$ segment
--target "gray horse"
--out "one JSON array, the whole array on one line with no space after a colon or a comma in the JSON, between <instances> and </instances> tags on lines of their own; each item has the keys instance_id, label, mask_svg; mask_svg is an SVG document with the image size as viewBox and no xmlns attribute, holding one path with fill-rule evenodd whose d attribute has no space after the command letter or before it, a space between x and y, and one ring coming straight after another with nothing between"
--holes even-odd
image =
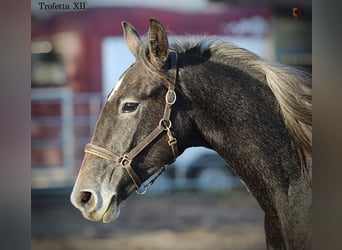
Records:
<instances>
[{"instance_id":1,"label":"gray horse","mask_svg":"<svg viewBox=\"0 0 342 250\"><path fill-rule=\"evenodd\" d=\"M110 94L99 116L91 142L85 148L85 156L71 196L72 203L90 220L107 222L115 220L119 214L119 205L147 179L172 161L187 148L194 146L204 146L216 150L231 166L233 170L243 181L250 192L256 199L265 213L265 226L267 249L311 249L312 232L312 120L311 75L297 69L264 60L248 51L218 40L203 39L197 41L185 40L169 46L165 29L157 20L151 19L146 44L142 42L137 32L130 24L123 22L124 35L128 47L135 57L137 61L124 72Z\"/></svg>"}]
</instances>

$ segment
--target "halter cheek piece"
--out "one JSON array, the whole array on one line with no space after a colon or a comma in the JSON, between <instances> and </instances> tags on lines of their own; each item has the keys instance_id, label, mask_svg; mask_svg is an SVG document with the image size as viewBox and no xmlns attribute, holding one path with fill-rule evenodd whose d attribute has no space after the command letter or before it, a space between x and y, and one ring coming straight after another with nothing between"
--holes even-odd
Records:
<instances>
[{"instance_id":1,"label":"halter cheek piece","mask_svg":"<svg viewBox=\"0 0 342 250\"><path fill-rule=\"evenodd\" d=\"M116 155L115 153L106 149L95 145L91 143L88 143L85 148L85 152L108 160L113 161L121 165L125 169L132 180L136 188L136 192L142 184L141 180L132 167L131 163L135 157L158 137L161 133L165 131L168 137L168 144L170 147L175 160L178 155L177 139L173 135L171 130L172 124L170 118L171 114L172 106L176 101L176 97L175 86L177 78L177 66L178 56L175 51L170 51L171 68L173 71L172 79L169 82L168 90L165 97L165 105L163 118L160 121L156 128L142 141L128 153L121 156ZM164 166L160 171L155 178L151 180L148 184L144 184L144 190L139 194L144 194L149 186L158 178L167 167L168 166Z\"/></svg>"}]
</instances>

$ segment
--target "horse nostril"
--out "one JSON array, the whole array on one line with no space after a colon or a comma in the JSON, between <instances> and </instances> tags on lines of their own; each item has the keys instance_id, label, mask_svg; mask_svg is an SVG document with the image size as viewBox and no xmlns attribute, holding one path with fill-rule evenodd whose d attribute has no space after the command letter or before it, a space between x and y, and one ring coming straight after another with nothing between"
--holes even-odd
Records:
<instances>
[{"instance_id":1,"label":"horse nostril","mask_svg":"<svg viewBox=\"0 0 342 250\"><path fill-rule=\"evenodd\" d=\"M91 198L91 193L86 191L85 192L81 192L81 202L84 203L88 203Z\"/></svg>"},{"instance_id":2,"label":"horse nostril","mask_svg":"<svg viewBox=\"0 0 342 250\"><path fill-rule=\"evenodd\" d=\"M96 191L91 190L87 189L82 191L76 188L72 191L72 192L70 196L70 200L73 206L74 206L83 212L86 213L95 209L98 204L99 200L99 198L96 192Z\"/></svg>"},{"instance_id":3,"label":"horse nostril","mask_svg":"<svg viewBox=\"0 0 342 250\"><path fill-rule=\"evenodd\" d=\"M71 195L71 201L74 206L84 212L91 211L95 209L95 208L98 204L98 198L96 194L97 193L89 190L86 191L73 191L73 193ZM77 192L77 196L76 193L76 192Z\"/></svg>"}]
</instances>

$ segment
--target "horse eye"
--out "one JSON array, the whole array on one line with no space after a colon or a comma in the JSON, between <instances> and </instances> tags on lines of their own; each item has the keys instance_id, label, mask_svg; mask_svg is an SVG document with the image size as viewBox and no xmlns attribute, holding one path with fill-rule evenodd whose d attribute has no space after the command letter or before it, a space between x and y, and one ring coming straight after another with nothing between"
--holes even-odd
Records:
<instances>
[{"instance_id":1,"label":"horse eye","mask_svg":"<svg viewBox=\"0 0 342 250\"><path fill-rule=\"evenodd\" d=\"M122 112L124 113L128 113L132 112L136 110L139 104L140 103L125 103L122 108Z\"/></svg>"}]
</instances>

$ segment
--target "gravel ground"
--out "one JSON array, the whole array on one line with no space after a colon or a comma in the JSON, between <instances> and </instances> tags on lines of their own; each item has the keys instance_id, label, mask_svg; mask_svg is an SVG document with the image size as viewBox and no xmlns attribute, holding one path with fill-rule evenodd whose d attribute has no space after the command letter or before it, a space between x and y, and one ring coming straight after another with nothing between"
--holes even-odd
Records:
<instances>
[{"instance_id":1,"label":"gravel ground","mask_svg":"<svg viewBox=\"0 0 342 250\"><path fill-rule=\"evenodd\" d=\"M226 193L184 192L178 192L154 196L149 195L143 196L133 195L122 204L120 217L114 223L106 224L88 221L82 217L81 213L72 206L69 200L69 194L47 195L32 195L32 250L94 250L98 249L129 250L205 250L221 250L225 249L242 250L257 250L265 249L263 222L263 213L254 199L243 188Z\"/></svg>"}]
</instances>

